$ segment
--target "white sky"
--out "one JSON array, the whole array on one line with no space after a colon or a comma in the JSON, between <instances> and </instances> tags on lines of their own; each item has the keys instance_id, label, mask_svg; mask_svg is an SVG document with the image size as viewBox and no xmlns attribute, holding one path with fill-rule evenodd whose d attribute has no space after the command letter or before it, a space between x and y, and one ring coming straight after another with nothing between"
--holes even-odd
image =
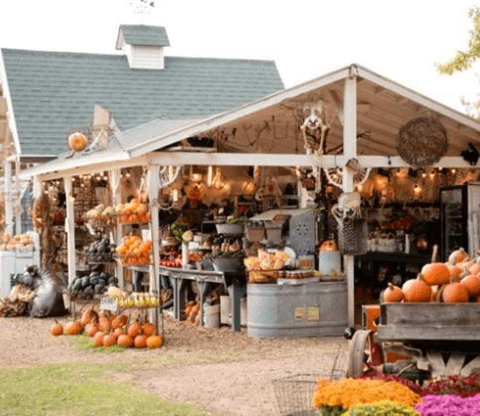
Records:
<instances>
[{"instance_id":1,"label":"white sky","mask_svg":"<svg viewBox=\"0 0 480 416\"><path fill-rule=\"evenodd\" d=\"M286 88L310 80L353 63L358 63L375 72L462 112L461 97L473 97L480 89L480 82L475 70L451 76L440 75L434 65L447 61L458 50L466 48L472 27L468 12L476 0L405 0L401 1L383 0L300 0L283 2L276 0L156 0L157 6L143 22L165 26L171 43L165 54L172 56L269 59L275 61ZM139 16L133 14L127 0L0 0L0 47L40 50L105 53L114 53L119 23L139 23Z\"/></svg>"}]
</instances>

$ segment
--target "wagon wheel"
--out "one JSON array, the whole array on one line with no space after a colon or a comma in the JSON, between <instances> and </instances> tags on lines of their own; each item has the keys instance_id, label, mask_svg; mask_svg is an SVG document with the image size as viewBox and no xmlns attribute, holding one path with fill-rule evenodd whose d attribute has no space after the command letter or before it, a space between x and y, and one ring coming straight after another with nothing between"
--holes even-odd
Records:
<instances>
[{"instance_id":1,"label":"wagon wheel","mask_svg":"<svg viewBox=\"0 0 480 416\"><path fill-rule=\"evenodd\" d=\"M347 377L355 377L374 369L374 367L382 364L382 355L381 346L373 342L373 330L357 330L354 335L351 342L348 359Z\"/></svg>"},{"instance_id":2,"label":"wagon wheel","mask_svg":"<svg viewBox=\"0 0 480 416\"><path fill-rule=\"evenodd\" d=\"M474 374L478 374L480 371L480 354L460 352L455 351L450 354L443 354L442 352L434 350L427 350L426 354L426 358L428 361L431 378L435 378L458 374L458 375L467 376Z\"/></svg>"},{"instance_id":3,"label":"wagon wheel","mask_svg":"<svg viewBox=\"0 0 480 416\"><path fill-rule=\"evenodd\" d=\"M342 189L343 179L343 168L325 168L324 171L329 183L338 187ZM371 168L366 168L368 169L363 168L358 172L354 173L353 180L354 186L361 185L366 181L370 173Z\"/></svg>"}]
</instances>

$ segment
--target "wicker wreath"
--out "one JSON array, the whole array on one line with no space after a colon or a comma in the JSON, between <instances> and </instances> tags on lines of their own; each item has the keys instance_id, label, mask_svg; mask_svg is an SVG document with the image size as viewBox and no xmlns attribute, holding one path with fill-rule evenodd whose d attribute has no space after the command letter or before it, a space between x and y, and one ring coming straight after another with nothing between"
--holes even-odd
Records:
<instances>
[{"instance_id":1,"label":"wicker wreath","mask_svg":"<svg viewBox=\"0 0 480 416\"><path fill-rule=\"evenodd\" d=\"M447 132L444 126L437 120L431 117L421 117L412 120L400 128L398 135L398 152L402 159L414 167L422 167L429 166L439 161L446 153L448 146L448 141Z\"/></svg>"}]
</instances>

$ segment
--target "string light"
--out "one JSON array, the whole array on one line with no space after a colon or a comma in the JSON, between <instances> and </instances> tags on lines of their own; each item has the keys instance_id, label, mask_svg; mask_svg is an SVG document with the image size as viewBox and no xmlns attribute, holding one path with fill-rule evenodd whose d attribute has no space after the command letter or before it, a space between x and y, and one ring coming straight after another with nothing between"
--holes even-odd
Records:
<instances>
[{"instance_id":1,"label":"string light","mask_svg":"<svg viewBox=\"0 0 480 416\"><path fill-rule=\"evenodd\" d=\"M456 173L456 169L452 168L454 169L451 169L451 173L454 174Z\"/></svg>"}]
</instances>

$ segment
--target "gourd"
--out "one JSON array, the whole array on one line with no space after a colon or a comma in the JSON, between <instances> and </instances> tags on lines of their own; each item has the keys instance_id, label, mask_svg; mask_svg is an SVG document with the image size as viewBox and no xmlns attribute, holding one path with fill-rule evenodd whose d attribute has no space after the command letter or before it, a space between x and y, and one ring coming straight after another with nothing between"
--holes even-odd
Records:
<instances>
[{"instance_id":1,"label":"gourd","mask_svg":"<svg viewBox=\"0 0 480 416\"><path fill-rule=\"evenodd\" d=\"M429 302L431 298L432 294L432 290L430 286L423 280L423 277L420 273L416 278L407 280L403 285L402 288L405 298L403 299L407 302Z\"/></svg>"},{"instance_id":2,"label":"gourd","mask_svg":"<svg viewBox=\"0 0 480 416\"><path fill-rule=\"evenodd\" d=\"M452 278L450 283L445 285L443 289L442 295L441 295L443 302L448 303L465 303L469 301L469 294L467 288L462 283L458 282L454 282Z\"/></svg>"},{"instance_id":3,"label":"gourd","mask_svg":"<svg viewBox=\"0 0 480 416\"><path fill-rule=\"evenodd\" d=\"M87 148L88 144L88 138L83 134L79 132L76 132L71 134L68 138L68 144L71 150L72 150L76 152L81 152Z\"/></svg>"},{"instance_id":4,"label":"gourd","mask_svg":"<svg viewBox=\"0 0 480 416\"><path fill-rule=\"evenodd\" d=\"M50 331L51 334L55 336L58 336L63 334L64 330L62 325L57 321L55 321L55 323L51 326Z\"/></svg>"},{"instance_id":5,"label":"gourd","mask_svg":"<svg viewBox=\"0 0 480 416\"><path fill-rule=\"evenodd\" d=\"M453 265L459 263L460 263L468 259L469 257L468 253L462 247L458 249L453 251L450 255L448 259L448 263L453 264Z\"/></svg>"},{"instance_id":6,"label":"gourd","mask_svg":"<svg viewBox=\"0 0 480 416\"><path fill-rule=\"evenodd\" d=\"M65 333L68 335L79 335L82 331L83 328L80 321L71 321L73 322L69 322L65 327Z\"/></svg>"},{"instance_id":7,"label":"gourd","mask_svg":"<svg viewBox=\"0 0 480 416\"><path fill-rule=\"evenodd\" d=\"M325 240L321 245L319 251L323 252L328 251L338 251L338 247L337 243L333 240Z\"/></svg>"},{"instance_id":8,"label":"gourd","mask_svg":"<svg viewBox=\"0 0 480 416\"><path fill-rule=\"evenodd\" d=\"M143 334L139 334L141 335L137 335L134 339L134 346L137 348L146 348L147 346L147 337Z\"/></svg>"},{"instance_id":9,"label":"gourd","mask_svg":"<svg viewBox=\"0 0 480 416\"><path fill-rule=\"evenodd\" d=\"M111 334L108 334L104 335L103 340L103 346L106 347L110 347L116 345L117 341L117 339L114 335L114 334L109 333Z\"/></svg>"},{"instance_id":10,"label":"gourd","mask_svg":"<svg viewBox=\"0 0 480 416\"><path fill-rule=\"evenodd\" d=\"M147 347L151 349L156 348L160 348L163 344L163 339L161 336L157 335L153 335L149 337L146 339Z\"/></svg>"},{"instance_id":11,"label":"gourd","mask_svg":"<svg viewBox=\"0 0 480 416\"><path fill-rule=\"evenodd\" d=\"M446 284L450 282L450 271L446 264L437 262L431 262L433 263L428 263L423 266L420 273L422 275L424 282L430 285L439 285Z\"/></svg>"},{"instance_id":12,"label":"gourd","mask_svg":"<svg viewBox=\"0 0 480 416\"><path fill-rule=\"evenodd\" d=\"M127 334L123 334L118 337L117 343L119 346L128 347L132 347L134 344L134 338L133 338Z\"/></svg>"},{"instance_id":13,"label":"gourd","mask_svg":"<svg viewBox=\"0 0 480 416\"><path fill-rule=\"evenodd\" d=\"M388 283L388 286L384 293L383 298L385 302L401 302L404 298L405 297L403 292L401 288L392 284L393 283Z\"/></svg>"},{"instance_id":14,"label":"gourd","mask_svg":"<svg viewBox=\"0 0 480 416\"><path fill-rule=\"evenodd\" d=\"M480 277L477 277L479 276L473 274L469 274L461 279L459 282L465 286L470 296L474 296L480 294Z\"/></svg>"}]
</instances>

